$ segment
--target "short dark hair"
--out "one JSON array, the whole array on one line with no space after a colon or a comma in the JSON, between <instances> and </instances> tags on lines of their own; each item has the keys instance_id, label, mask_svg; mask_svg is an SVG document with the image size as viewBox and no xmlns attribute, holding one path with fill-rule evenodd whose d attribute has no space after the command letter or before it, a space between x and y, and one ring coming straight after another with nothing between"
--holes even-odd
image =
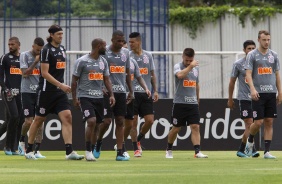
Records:
<instances>
[{"instance_id":1,"label":"short dark hair","mask_svg":"<svg viewBox=\"0 0 282 184\"><path fill-rule=\"evenodd\" d=\"M44 40L40 37L36 37L38 38L35 38L33 43L39 46L44 46Z\"/></svg>"},{"instance_id":2,"label":"short dark hair","mask_svg":"<svg viewBox=\"0 0 282 184\"><path fill-rule=\"evenodd\" d=\"M270 35L270 33L266 30L260 30L258 33L258 38L260 38L261 34Z\"/></svg>"},{"instance_id":3,"label":"short dark hair","mask_svg":"<svg viewBox=\"0 0 282 184\"><path fill-rule=\"evenodd\" d=\"M11 37L10 36L9 41L15 40L13 41L18 42L19 46L20 44L19 38L14 36L15 37Z\"/></svg>"},{"instance_id":4,"label":"short dark hair","mask_svg":"<svg viewBox=\"0 0 282 184\"><path fill-rule=\"evenodd\" d=\"M131 34L130 32L129 38L134 38L141 37L140 33L138 32L132 32Z\"/></svg>"},{"instance_id":5,"label":"short dark hair","mask_svg":"<svg viewBox=\"0 0 282 184\"><path fill-rule=\"evenodd\" d=\"M251 45L255 45L256 46L255 42L252 40L246 40L243 44L243 48L246 49L247 47L247 46Z\"/></svg>"},{"instance_id":6,"label":"short dark hair","mask_svg":"<svg viewBox=\"0 0 282 184\"><path fill-rule=\"evenodd\" d=\"M92 50L96 48L97 46L103 42L104 41L100 38L95 38L97 39L92 40L91 44L92 48Z\"/></svg>"},{"instance_id":7,"label":"short dark hair","mask_svg":"<svg viewBox=\"0 0 282 184\"><path fill-rule=\"evenodd\" d=\"M119 36L124 36L124 33L122 31L118 30L117 30L113 32L112 37Z\"/></svg>"},{"instance_id":8,"label":"short dark hair","mask_svg":"<svg viewBox=\"0 0 282 184\"><path fill-rule=\"evenodd\" d=\"M183 52L183 55L190 57L194 57L195 53L194 49L190 48L185 48Z\"/></svg>"}]
</instances>

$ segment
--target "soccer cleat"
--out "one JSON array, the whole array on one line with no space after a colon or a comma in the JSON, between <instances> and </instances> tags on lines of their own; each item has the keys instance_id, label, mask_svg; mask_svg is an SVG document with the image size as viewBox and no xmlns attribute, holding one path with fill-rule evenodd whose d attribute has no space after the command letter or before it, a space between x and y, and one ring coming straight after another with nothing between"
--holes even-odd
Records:
<instances>
[{"instance_id":1,"label":"soccer cleat","mask_svg":"<svg viewBox=\"0 0 282 184\"><path fill-rule=\"evenodd\" d=\"M34 154L33 152L28 152L30 153L25 153L25 158L31 160L37 160L37 159Z\"/></svg>"},{"instance_id":2,"label":"soccer cleat","mask_svg":"<svg viewBox=\"0 0 282 184\"><path fill-rule=\"evenodd\" d=\"M254 143L251 143L247 141L245 149L245 151L244 151L246 155L250 157L251 155L252 157L252 154Z\"/></svg>"},{"instance_id":3,"label":"soccer cleat","mask_svg":"<svg viewBox=\"0 0 282 184\"><path fill-rule=\"evenodd\" d=\"M101 149L98 151L97 152L95 147L93 151L93 155L97 160L99 158L101 153Z\"/></svg>"},{"instance_id":4,"label":"soccer cleat","mask_svg":"<svg viewBox=\"0 0 282 184\"><path fill-rule=\"evenodd\" d=\"M142 155L140 151L141 150L137 150L135 151L134 152L134 157L141 157Z\"/></svg>"},{"instance_id":5,"label":"soccer cleat","mask_svg":"<svg viewBox=\"0 0 282 184\"><path fill-rule=\"evenodd\" d=\"M18 149L20 155L23 156L25 155L25 142L19 142Z\"/></svg>"},{"instance_id":6,"label":"soccer cleat","mask_svg":"<svg viewBox=\"0 0 282 184\"><path fill-rule=\"evenodd\" d=\"M141 156L142 154L142 147L140 141L138 142L137 143L138 151L139 149Z\"/></svg>"},{"instance_id":7,"label":"soccer cleat","mask_svg":"<svg viewBox=\"0 0 282 184\"><path fill-rule=\"evenodd\" d=\"M129 156L128 152L124 152L123 155L123 156L128 157L130 158L130 154Z\"/></svg>"},{"instance_id":8,"label":"soccer cleat","mask_svg":"<svg viewBox=\"0 0 282 184\"><path fill-rule=\"evenodd\" d=\"M245 158L249 158L244 152L238 151L236 154L238 157Z\"/></svg>"},{"instance_id":9,"label":"soccer cleat","mask_svg":"<svg viewBox=\"0 0 282 184\"><path fill-rule=\"evenodd\" d=\"M10 149L6 147L4 147L4 151L5 155L12 155L12 153L11 149Z\"/></svg>"},{"instance_id":10,"label":"soccer cleat","mask_svg":"<svg viewBox=\"0 0 282 184\"><path fill-rule=\"evenodd\" d=\"M83 155L79 155L74 151L72 151L68 156L67 154L65 158L67 159L65 160L80 160L84 159L84 156Z\"/></svg>"},{"instance_id":11,"label":"soccer cleat","mask_svg":"<svg viewBox=\"0 0 282 184\"><path fill-rule=\"evenodd\" d=\"M193 156L195 157L193 158L208 158L208 155L205 155L200 152L199 152Z\"/></svg>"},{"instance_id":12,"label":"soccer cleat","mask_svg":"<svg viewBox=\"0 0 282 184\"><path fill-rule=\"evenodd\" d=\"M116 158L116 161L129 161L130 158L129 157L121 156L118 155Z\"/></svg>"},{"instance_id":13,"label":"soccer cleat","mask_svg":"<svg viewBox=\"0 0 282 184\"><path fill-rule=\"evenodd\" d=\"M36 158L46 158L46 156L40 155L42 154L38 151L34 154Z\"/></svg>"},{"instance_id":14,"label":"soccer cleat","mask_svg":"<svg viewBox=\"0 0 282 184\"><path fill-rule=\"evenodd\" d=\"M20 155L18 151L12 151L12 155Z\"/></svg>"},{"instance_id":15,"label":"soccer cleat","mask_svg":"<svg viewBox=\"0 0 282 184\"><path fill-rule=\"evenodd\" d=\"M173 150L166 150L166 158L170 158L169 159L173 158L172 151Z\"/></svg>"},{"instance_id":16,"label":"soccer cleat","mask_svg":"<svg viewBox=\"0 0 282 184\"><path fill-rule=\"evenodd\" d=\"M255 157L253 158L258 157L260 156L259 152L256 151L252 153L252 157Z\"/></svg>"},{"instance_id":17,"label":"soccer cleat","mask_svg":"<svg viewBox=\"0 0 282 184\"><path fill-rule=\"evenodd\" d=\"M276 159L276 157L272 155L268 152L267 151L264 155L264 158L267 159Z\"/></svg>"},{"instance_id":18,"label":"soccer cleat","mask_svg":"<svg viewBox=\"0 0 282 184\"><path fill-rule=\"evenodd\" d=\"M85 153L85 157L86 161L96 161L96 159L94 157L92 152L90 151L86 151Z\"/></svg>"}]
</instances>

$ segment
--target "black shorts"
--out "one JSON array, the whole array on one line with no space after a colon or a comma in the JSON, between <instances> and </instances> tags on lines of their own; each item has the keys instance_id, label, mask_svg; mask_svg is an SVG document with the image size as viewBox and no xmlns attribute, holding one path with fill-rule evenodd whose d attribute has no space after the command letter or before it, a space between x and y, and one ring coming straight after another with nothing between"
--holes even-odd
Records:
<instances>
[{"instance_id":1,"label":"black shorts","mask_svg":"<svg viewBox=\"0 0 282 184\"><path fill-rule=\"evenodd\" d=\"M136 92L134 94L135 98L134 107L134 115L140 115L138 116L143 117L150 114L154 114L153 107L153 101L151 97L149 99L148 96L146 93L142 93Z\"/></svg>"},{"instance_id":2,"label":"black shorts","mask_svg":"<svg viewBox=\"0 0 282 184\"><path fill-rule=\"evenodd\" d=\"M241 119L253 118L252 102L248 100L239 100L239 104L240 110Z\"/></svg>"},{"instance_id":3,"label":"black shorts","mask_svg":"<svg viewBox=\"0 0 282 184\"><path fill-rule=\"evenodd\" d=\"M110 107L109 95L104 95L104 116L107 118L112 118L113 114L115 116L125 116L126 114L126 94L124 93L114 93L114 95L116 102L114 106L112 107Z\"/></svg>"},{"instance_id":4,"label":"black shorts","mask_svg":"<svg viewBox=\"0 0 282 184\"><path fill-rule=\"evenodd\" d=\"M267 118L276 118L277 116L277 112L276 97L276 93L259 93L259 97L260 96L258 101L252 101L253 114L253 118L256 120Z\"/></svg>"},{"instance_id":5,"label":"black shorts","mask_svg":"<svg viewBox=\"0 0 282 184\"><path fill-rule=\"evenodd\" d=\"M84 119L85 121L90 118L95 117L96 117L96 122L99 123L103 122L104 116L104 102L103 98L92 98L82 97L80 98L79 98L81 106L81 110L83 114Z\"/></svg>"},{"instance_id":6,"label":"black shorts","mask_svg":"<svg viewBox=\"0 0 282 184\"><path fill-rule=\"evenodd\" d=\"M134 118L134 99L128 104L127 105L127 109L125 117L125 119L133 120Z\"/></svg>"},{"instance_id":7,"label":"black shorts","mask_svg":"<svg viewBox=\"0 0 282 184\"><path fill-rule=\"evenodd\" d=\"M37 93L37 100L35 114L38 116L46 117L49 113L52 113L57 114L62 111L67 110L71 110L71 107L67 94L62 91L44 91L38 90Z\"/></svg>"},{"instance_id":8,"label":"black shorts","mask_svg":"<svg viewBox=\"0 0 282 184\"><path fill-rule=\"evenodd\" d=\"M200 119L199 108L198 104L179 104L175 103L177 104L173 104L172 113L172 117L171 124L176 127L187 126L188 126L191 124L198 124L200 123Z\"/></svg>"},{"instance_id":9,"label":"black shorts","mask_svg":"<svg viewBox=\"0 0 282 184\"><path fill-rule=\"evenodd\" d=\"M35 115L35 110L37 95L36 93L21 93L22 108L24 117L34 117Z\"/></svg>"}]
</instances>

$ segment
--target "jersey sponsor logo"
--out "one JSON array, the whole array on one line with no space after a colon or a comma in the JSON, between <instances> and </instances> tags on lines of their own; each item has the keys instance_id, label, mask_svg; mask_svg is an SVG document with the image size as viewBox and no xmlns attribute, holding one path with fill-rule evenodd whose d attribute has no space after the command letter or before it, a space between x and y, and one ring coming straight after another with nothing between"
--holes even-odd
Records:
<instances>
[{"instance_id":1,"label":"jersey sponsor logo","mask_svg":"<svg viewBox=\"0 0 282 184\"><path fill-rule=\"evenodd\" d=\"M40 75L40 70L35 68L35 70L34 68L31 74L32 75Z\"/></svg>"},{"instance_id":2,"label":"jersey sponsor logo","mask_svg":"<svg viewBox=\"0 0 282 184\"><path fill-rule=\"evenodd\" d=\"M134 89L134 91L145 91L140 85L136 85Z\"/></svg>"},{"instance_id":3,"label":"jersey sponsor logo","mask_svg":"<svg viewBox=\"0 0 282 184\"><path fill-rule=\"evenodd\" d=\"M101 73L89 73L88 75L88 79L91 80L103 80L103 74Z\"/></svg>"},{"instance_id":4,"label":"jersey sponsor logo","mask_svg":"<svg viewBox=\"0 0 282 184\"><path fill-rule=\"evenodd\" d=\"M125 67L123 66L110 66L110 73L125 73Z\"/></svg>"},{"instance_id":5,"label":"jersey sponsor logo","mask_svg":"<svg viewBox=\"0 0 282 184\"><path fill-rule=\"evenodd\" d=\"M150 63L149 62L149 57L146 55L144 55L143 58L143 62L146 64Z\"/></svg>"},{"instance_id":6,"label":"jersey sponsor logo","mask_svg":"<svg viewBox=\"0 0 282 184\"><path fill-rule=\"evenodd\" d=\"M197 98L196 97L192 97L184 96L184 101L188 103L193 103L197 102Z\"/></svg>"},{"instance_id":7,"label":"jersey sponsor logo","mask_svg":"<svg viewBox=\"0 0 282 184\"><path fill-rule=\"evenodd\" d=\"M93 90L89 89L88 92L89 95L92 96L97 96L95 97L103 96L103 94L101 90Z\"/></svg>"},{"instance_id":8,"label":"jersey sponsor logo","mask_svg":"<svg viewBox=\"0 0 282 184\"><path fill-rule=\"evenodd\" d=\"M38 87L38 85L29 84L31 85L29 87L31 91L36 91L36 90Z\"/></svg>"},{"instance_id":9,"label":"jersey sponsor logo","mask_svg":"<svg viewBox=\"0 0 282 184\"><path fill-rule=\"evenodd\" d=\"M20 92L18 88L11 88L10 90L13 96L17 96Z\"/></svg>"},{"instance_id":10,"label":"jersey sponsor logo","mask_svg":"<svg viewBox=\"0 0 282 184\"><path fill-rule=\"evenodd\" d=\"M52 47L51 50L52 51L54 52L55 50L56 49Z\"/></svg>"},{"instance_id":11,"label":"jersey sponsor logo","mask_svg":"<svg viewBox=\"0 0 282 184\"><path fill-rule=\"evenodd\" d=\"M260 90L263 91L267 91L265 92L269 91L273 91L274 89L272 85L260 85Z\"/></svg>"},{"instance_id":12,"label":"jersey sponsor logo","mask_svg":"<svg viewBox=\"0 0 282 184\"><path fill-rule=\"evenodd\" d=\"M196 81L190 80L183 80L183 87L196 87Z\"/></svg>"},{"instance_id":13,"label":"jersey sponsor logo","mask_svg":"<svg viewBox=\"0 0 282 184\"><path fill-rule=\"evenodd\" d=\"M274 63L274 57L271 55L269 55L268 58L269 63Z\"/></svg>"},{"instance_id":14,"label":"jersey sponsor logo","mask_svg":"<svg viewBox=\"0 0 282 184\"><path fill-rule=\"evenodd\" d=\"M64 62L57 62L56 65L56 69L65 69L66 67L66 63Z\"/></svg>"},{"instance_id":15,"label":"jersey sponsor logo","mask_svg":"<svg viewBox=\"0 0 282 184\"><path fill-rule=\"evenodd\" d=\"M134 79L134 74L131 74L131 81L135 80Z\"/></svg>"},{"instance_id":16,"label":"jersey sponsor logo","mask_svg":"<svg viewBox=\"0 0 282 184\"><path fill-rule=\"evenodd\" d=\"M113 85L112 88L112 90L116 92L119 91L120 92L124 92L125 90L124 86L120 85Z\"/></svg>"},{"instance_id":17,"label":"jersey sponsor logo","mask_svg":"<svg viewBox=\"0 0 282 184\"><path fill-rule=\"evenodd\" d=\"M139 68L140 74L143 75L148 75L148 68Z\"/></svg>"},{"instance_id":18,"label":"jersey sponsor logo","mask_svg":"<svg viewBox=\"0 0 282 184\"><path fill-rule=\"evenodd\" d=\"M22 73L20 69L21 68L10 68L10 74L12 74L21 75Z\"/></svg>"},{"instance_id":19,"label":"jersey sponsor logo","mask_svg":"<svg viewBox=\"0 0 282 184\"><path fill-rule=\"evenodd\" d=\"M272 67L259 67L258 69L258 73L259 75L263 75L272 74Z\"/></svg>"}]
</instances>

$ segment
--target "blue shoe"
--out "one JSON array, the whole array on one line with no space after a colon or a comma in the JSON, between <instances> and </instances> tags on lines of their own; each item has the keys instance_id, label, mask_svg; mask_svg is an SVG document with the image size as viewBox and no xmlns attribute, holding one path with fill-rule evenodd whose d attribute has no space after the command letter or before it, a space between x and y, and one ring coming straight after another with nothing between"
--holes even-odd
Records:
<instances>
[{"instance_id":1,"label":"blue shoe","mask_svg":"<svg viewBox=\"0 0 282 184\"><path fill-rule=\"evenodd\" d=\"M20 155L18 151L12 151L12 155Z\"/></svg>"},{"instance_id":2,"label":"blue shoe","mask_svg":"<svg viewBox=\"0 0 282 184\"><path fill-rule=\"evenodd\" d=\"M249 158L247 155L240 151L238 151L236 155L239 157L244 158Z\"/></svg>"},{"instance_id":3,"label":"blue shoe","mask_svg":"<svg viewBox=\"0 0 282 184\"><path fill-rule=\"evenodd\" d=\"M98 151L97 152L95 147L93 151L93 155L97 160L99 158L101 153L101 149Z\"/></svg>"},{"instance_id":4,"label":"blue shoe","mask_svg":"<svg viewBox=\"0 0 282 184\"><path fill-rule=\"evenodd\" d=\"M259 152L255 151L254 153L253 151L252 157L259 157L260 156Z\"/></svg>"},{"instance_id":5,"label":"blue shoe","mask_svg":"<svg viewBox=\"0 0 282 184\"><path fill-rule=\"evenodd\" d=\"M129 157L121 156L117 156L116 159L116 161L129 161Z\"/></svg>"},{"instance_id":6,"label":"blue shoe","mask_svg":"<svg viewBox=\"0 0 282 184\"><path fill-rule=\"evenodd\" d=\"M46 156L41 155L41 154L38 150L37 153L34 154L36 158L46 158Z\"/></svg>"},{"instance_id":7,"label":"blue shoe","mask_svg":"<svg viewBox=\"0 0 282 184\"><path fill-rule=\"evenodd\" d=\"M19 142L18 149L20 155L23 156L25 155L25 142Z\"/></svg>"},{"instance_id":8,"label":"blue shoe","mask_svg":"<svg viewBox=\"0 0 282 184\"><path fill-rule=\"evenodd\" d=\"M13 155L11 149L9 149L5 147L4 146L4 151L5 155Z\"/></svg>"}]
</instances>

